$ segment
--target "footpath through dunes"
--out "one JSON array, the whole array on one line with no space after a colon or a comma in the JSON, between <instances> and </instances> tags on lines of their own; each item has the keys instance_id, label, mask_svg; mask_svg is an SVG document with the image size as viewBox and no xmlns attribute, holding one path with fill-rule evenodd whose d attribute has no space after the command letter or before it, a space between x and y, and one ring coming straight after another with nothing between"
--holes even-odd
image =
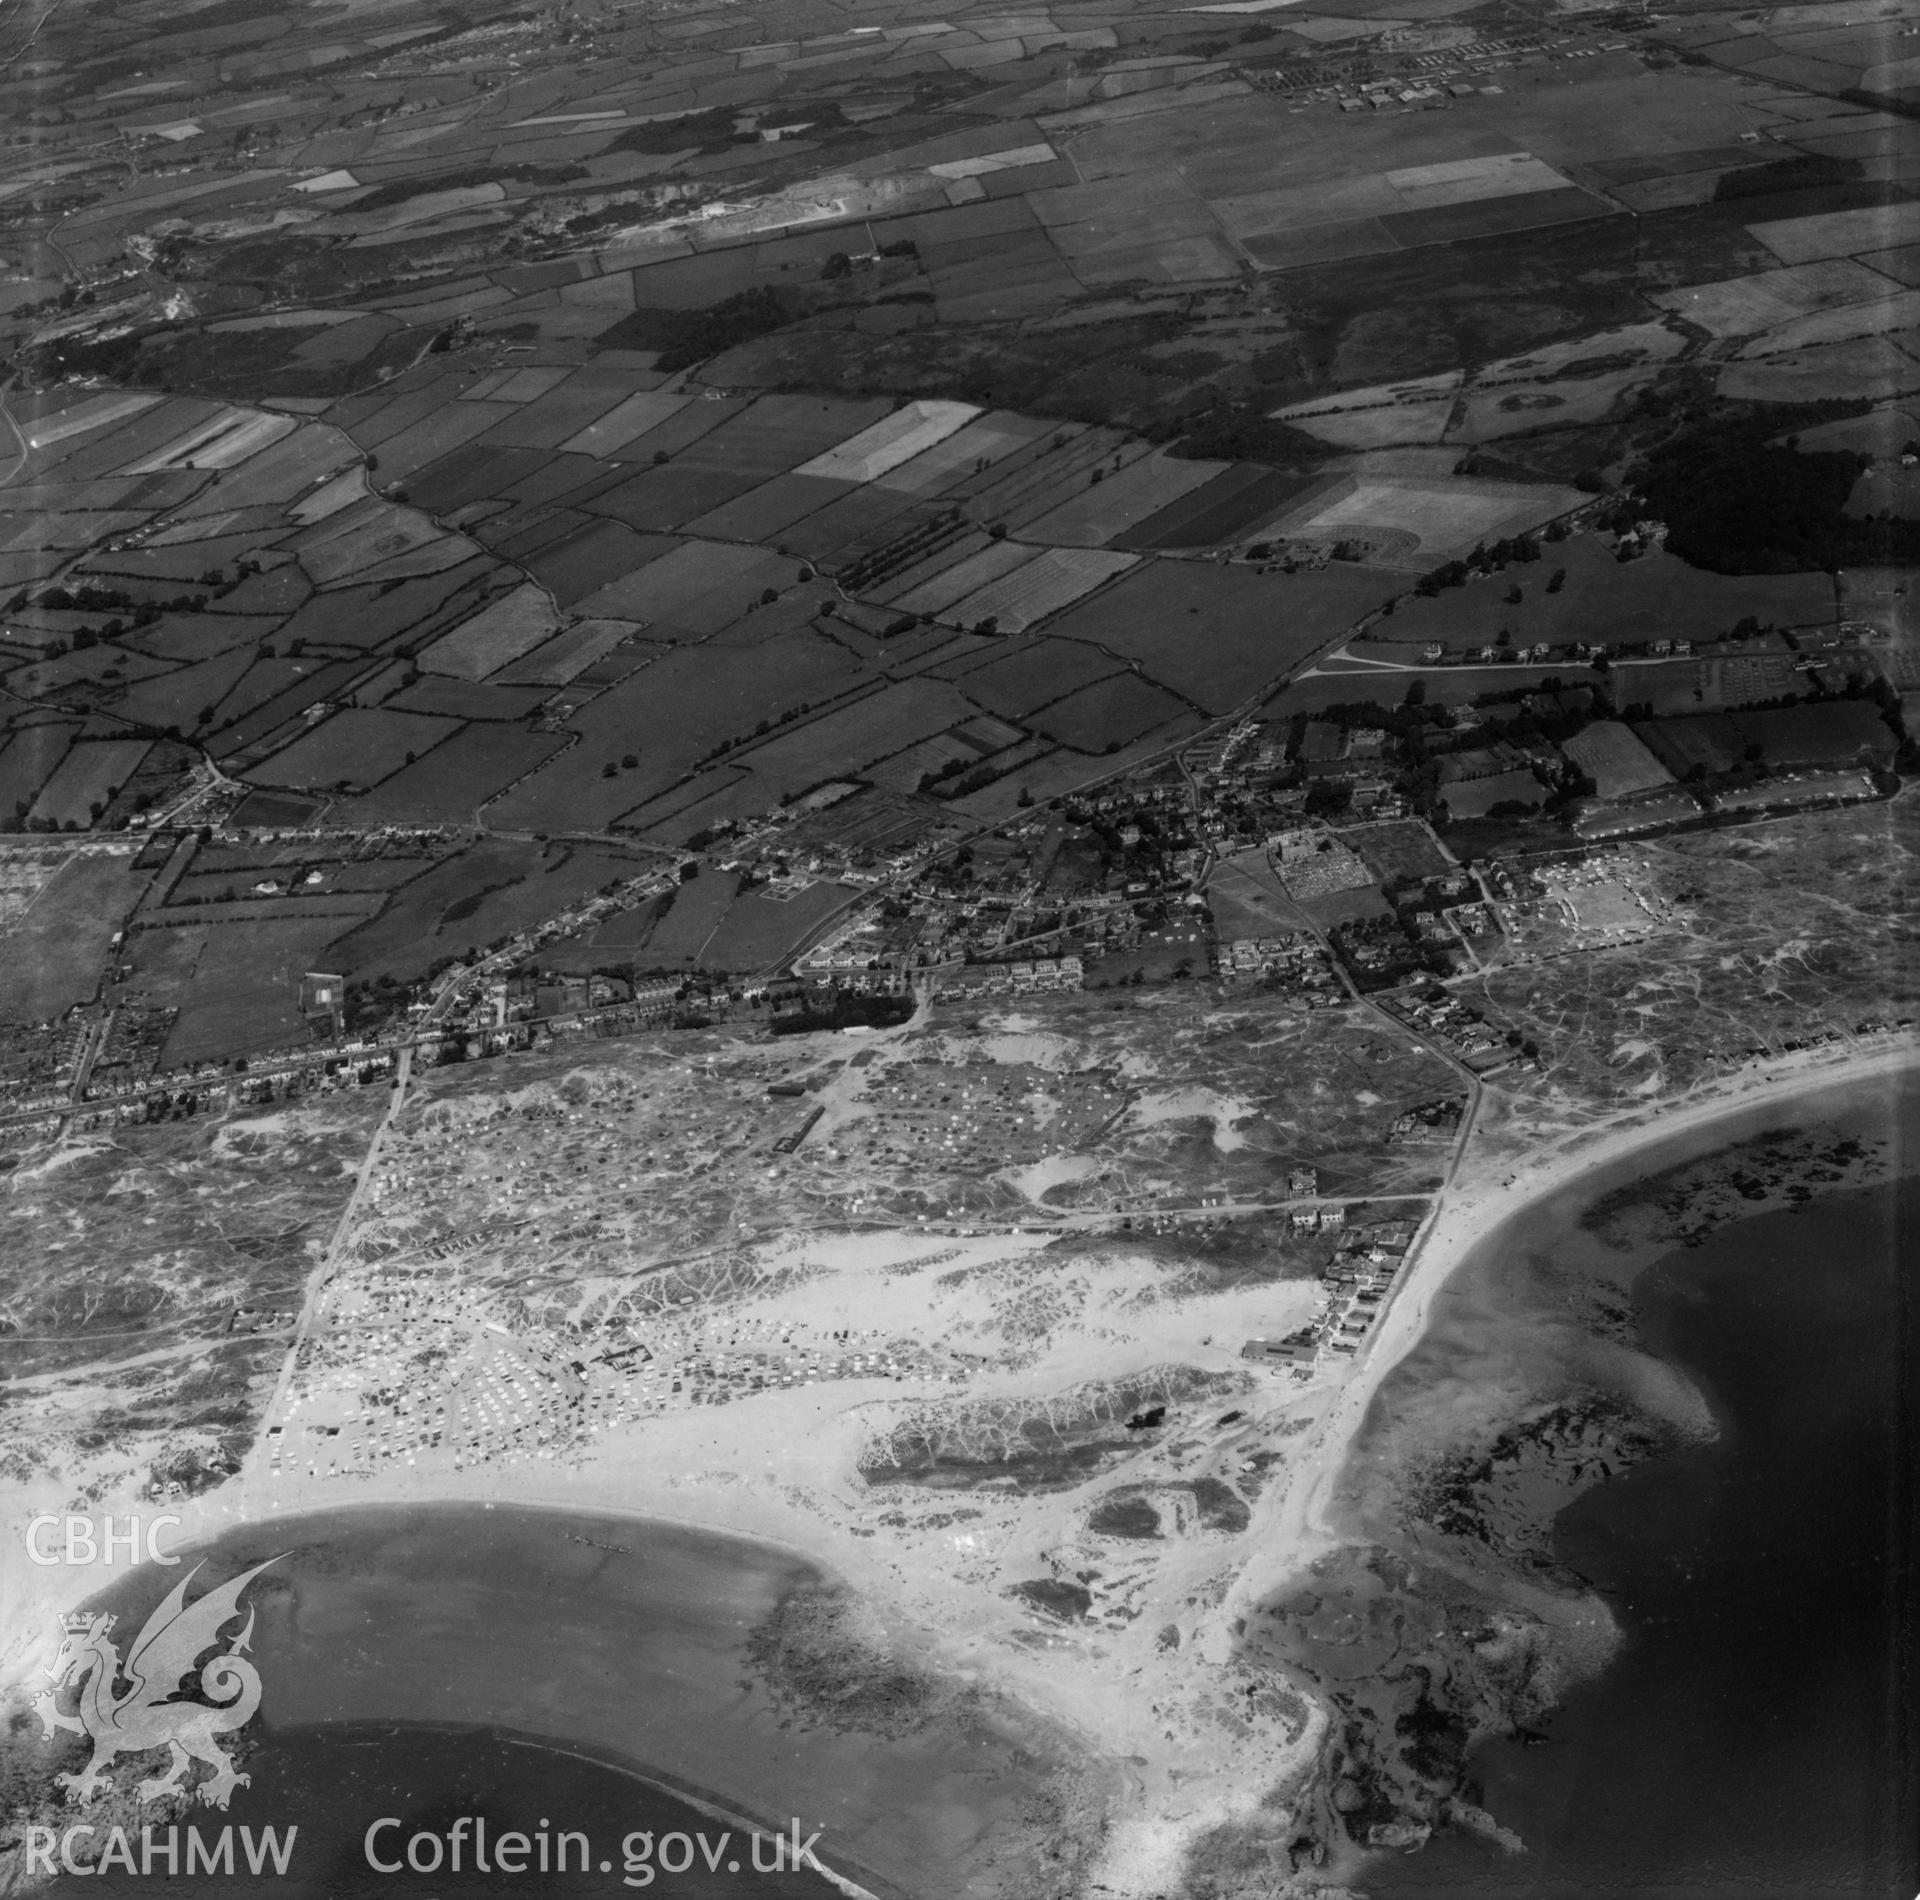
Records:
<instances>
[{"instance_id":1,"label":"footpath through dunes","mask_svg":"<svg viewBox=\"0 0 1920 1900\"><path fill-rule=\"evenodd\" d=\"M1036 1790L1066 1758L1060 1744L985 1695L891 1649L843 1589L806 1560L771 1545L651 1520L558 1509L466 1502L359 1506L236 1528L186 1556L206 1560L203 1582L278 1558L250 1592L267 1749L283 1734L315 1760L313 1729L338 1725L343 1746L377 1722L463 1728L580 1750L769 1832L801 1816L805 1832L825 1828L815 1854L833 1873L878 1896L985 1896L1000 1892L999 1869L1035 1843ZM143 1567L97 1599L132 1626L184 1571Z\"/></svg>"}]
</instances>

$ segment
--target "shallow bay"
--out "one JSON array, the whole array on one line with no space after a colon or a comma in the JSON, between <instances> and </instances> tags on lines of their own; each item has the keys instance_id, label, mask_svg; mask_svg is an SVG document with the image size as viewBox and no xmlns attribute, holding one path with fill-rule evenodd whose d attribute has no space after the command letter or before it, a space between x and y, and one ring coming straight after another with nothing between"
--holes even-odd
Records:
<instances>
[{"instance_id":1,"label":"shallow bay","mask_svg":"<svg viewBox=\"0 0 1920 1900\"><path fill-rule=\"evenodd\" d=\"M470 1732L484 1752L492 1737L562 1746L649 1779L676 1813L678 1793L746 1825L824 1831L815 1852L825 1866L880 1894L966 1894L983 1875L998 1841L1014 1836L1035 1763L1020 1741L981 1718L962 1733L938 1722L891 1736L793 1719L754 1675L749 1640L789 1592L824 1581L809 1563L771 1546L646 1520L502 1505L362 1506L237 1529L185 1560L209 1559L204 1582L276 1558L247 1593L258 1614L251 1645L263 1680L260 1757L290 1746L323 1782L330 1746L348 1780L364 1769L367 1736L395 1725ZM132 1628L181 1572L146 1567L98 1599ZM337 1826L349 1820L331 1787L314 1790L311 1821L297 1800L265 1823ZM188 1818L206 1827L221 1817L197 1807ZM751 1894L744 1872L726 1890ZM685 1875L667 1890L694 1892Z\"/></svg>"},{"instance_id":2,"label":"shallow bay","mask_svg":"<svg viewBox=\"0 0 1920 1900\"><path fill-rule=\"evenodd\" d=\"M1649 1900L1907 1900L1916 1888L1914 1581L1912 1561L1914 1367L1920 1360L1911 1236L1920 1229L1920 1184L1910 1175L1725 1224L1695 1244L1632 1263L1632 1328L1648 1353L1683 1372L1710 1408L1715 1435L1668 1450L1576 1498L1552 1524L1552 1554L1599 1592L1622 1633L1618 1654L1543 1723L1540 1737L1483 1742L1468 1761L1477 1799L1527 1846L1514 1856L1464 1834L1440 1832L1420 1853L1375 1861L1364 1884L1375 1897L1640 1895ZM1879 1123L1911 1155L1915 1101L1910 1089ZM1568 1260L1594 1245L1588 1233L1552 1238L1530 1224L1528 1242Z\"/></svg>"}]
</instances>

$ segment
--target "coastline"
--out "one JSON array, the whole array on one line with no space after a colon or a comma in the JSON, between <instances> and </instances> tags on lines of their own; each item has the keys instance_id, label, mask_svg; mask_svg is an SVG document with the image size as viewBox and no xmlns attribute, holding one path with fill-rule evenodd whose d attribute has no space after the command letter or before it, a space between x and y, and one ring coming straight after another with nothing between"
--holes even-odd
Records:
<instances>
[{"instance_id":1,"label":"coastline","mask_svg":"<svg viewBox=\"0 0 1920 1900\"><path fill-rule=\"evenodd\" d=\"M1395 1715L1376 1693L1359 1698L1361 1747L1334 1765L1433 1830L1411 1858L1362 1827L1353 1884L1396 1900L1527 1900L1543 1891L1913 1893L1911 1788L1896 1771L1904 1725L1888 1697L1900 1678L1901 1530L1916 1315L1897 1247L1920 1213L1920 1093L1910 1077L1895 1099L1873 1086L1812 1096L1792 1121L1773 1110L1718 1126L1675 1165L1642 1172L1638 1160L1552 1201L1453 1279L1427 1336L1383 1395L1346 1488L1355 1518L1410 1564L1392 1610L1416 1618L1457 1580L1485 1576L1492 1603L1525 1618L1535 1577L1545 1586L1546 1658L1565 1666L1526 1707L1494 1698L1481 1721L1464 1692L1481 1672L1473 1644L1440 1647L1438 1701L1468 1718L1467 1747L1411 1759L1420 1779L1396 1772ZM1604 1659L1563 1648L1563 1605L1602 1610L1617 1634ZM1469 1800L1503 1832L1475 1826Z\"/></svg>"},{"instance_id":2,"label":"coastline","mask_svg":"<svg viewBox=\"0 0 1920 1900\"><path fill-rule=\"evenodd\" d=\"M1515 1157L1475 1157L1470 1136L1460 1176L1443 1192L1400 1284L1349 1378L1304 1444L1291 1483L1272 1497L1257 1524L1259 1557L1243 1569L1228 1600L1242 1615L1298 1577L1314 1559L1338 1545L1345 1535L1337 1495L1343 1472L1379 1387L1426 1334L1434 1297L1473 1251L1535 1205L1658 1145L1677 1144L1752 1112L1897 1077L1920 1067L1920 1038L1909 1037L1872 1048L1810 1051L1712 1085L1667 1105L1629 1111L1567 1131Z\"/></svg>"},{"instance_id":3,"label":"coastline","mask_svg":"<svg viewBox=\"0 0 1920 1900\"><path fill-rule=\"evenodd\" d=\"M523 1511L744 1540L844 1587L870 1620L946 1681L1019 1713L1026 1733L1127 1784L1099 1876L1116 1895L1160 1891L1194 1842L1252 1813L1264 1789L1311 1775L1327 1730L1319 1712L1282 1758L1242 1767L1231 1783L1135 1752L1145 1740L1129 1720L1127 1683L1096 1683L1072 1668L1071 1652L1008 1644L1009 1613L939 1574L904 1576L879 1540L864 1541L846 1528L860 1486L851 1462L861 1430L857 1406L826 1416L796 1393L763 1398L746 1433L724 1443L698 1415L644 1437L595 1446L577 1465L532 1462L453 1474L393 1470L352 1484L269 1479L253 1464L228 1485L180 1508L171 1549L269 1530L292 1519L345 1517L367 1507ZM1920 1062L1920 1042L1822 1048L1732 1076L1674 1102L1629 1109L1519 1148L1513 1126L1471 1125L1456 1176L1446 1189L1367 1348L1289 1463L1289 1477L1260 1500L1207 1645L1209 1663L1231 1660L1233 1624L1346 1539L1339 1484L1379 1387L1426 1333L1434 1298L1472 1251L1526 1209L1650 1148L1702 1139L1738 1118L1904 1075ZM0 1685L22 1686L41 1658L51 1618L125 1575L100 1565L35 1569L14 1551L4 1569L4 1626L15 1634L0 1659ZM684 1799L709 1799L724 1815L752 1814L768 1804L751 1760L740 1754L719 1774L682 1774L596 1737L520 1727L543 1747L612 1747L613 1765ZM907 1892L856 1852L844 1860L850 1873ZM94 1508L127 1511L132 1498L98 1499ZM17 1511L8 1528L17 1546L25 1520Z\"/></svg>"},{"instance_id":4,"label":"coastline","mask_svg":"<svg viewBox=\"0 0 1920 1900\"><path fill-rule=\"evenodd\" d=\"M1276 1551L1244 1603L1248 1649L1305 1686L1330 1718L1326 1749L1295 1792L1322 1877L1366 1887L1375 1857L1420 1848L1430 1834L1475 1835L1510 1852L1525 1844L1485 1809L1466 1751L1483 1739L1526 1748L1544 1739L1543 1721L1616 1665L1625 1633L1612 1601L1554 1551L1550 1527L1579 1496L1651 1455L1713 1445L1721 1433L1713 1397L1629 1331L1625 1301L1640 1272L1721 1226L1816 1204L1825 1191L1914 1179L1920 1155L1881 1139L1862 1152L1854 1132L1912 1099L1920 1049L1906 1042L1750 1078L1748 1087L1702 1092L1674 1113L1617 1117L1544 1143L1523 1166L1484 1149L1449 1220L1443 1209L1400 1318L1399 1351L1378 1360L1291 1494L1279 1507L1301 1528L1298 1546Z\"/></svg>"},{"instance_id":5,"label":"coastline","mask_svg":"<svg viewBox=\"0 0 1920 1900\"><path fill-rule=\"evenodd\" d=\"M122 1570L104 1600L130 1623L199 1560L212 1557L215 1574L251 1567L286 1546L289 1556L256 1598L251 1647L266 1681L272 1726L291 1736L372 1723L483 1733L595 1761L732 1825L778 1832L792 1815L826 1831L816 1859L849 1900L912 1900L929 1893L986 1896L973 1864L1019 1833L1028 1780L1073 1753L1023 1708L961 1692L889 1732L831 1720L781 1697L778 1680L754 1680L754 1637L795 1593L845 1601L831 1573L774 1545L562 1503L449 1502L431 1506L359 1499L345 1507L234 1525L211 1543L183 1549L179 1571ZM857 1641L871 1619L829 1628Z\"/></svg>"},{"instance_id":6,"label":"coastline","mask_svg":"<svg viewBox=\"0 0 1920 1900\"><path fill-rule=\"evenodd\" d=\"M1324 1515L1329 1489L1378 1387L1424 1333L1433 1296L1473 1248L1535 1203L1658 1143L1678 1140L1750 1111L1920 1068L1920 1036L1871 1047L1812 1050L1678 1098L1565 1130L1514 1158L1474 1156L1481 1129L1472 1131L1459 1175L1443 1190L1382 1316L1322 1420L1306 1435L1289 1484L1274 1487L1255 1510L1255 1542L1296 1552L1244 1570L1233 1595L1254 1597L1287 1580L1333 1533ZM884 1565L831 1528L783 1476L819 1478L823 1457L787 1454L765 1489L750 1489L731 1474L704 1473L698 1460L657 1459L649 1445L603 1446L563 1469L525 1463L414 1478L397 1469L357 1479L350 1493L336 1483L266 1478L250 1467L206 1496L168 1507L180 1522L168 1547L186 1549L249 1525L376 1504L461 1504L578 1511L742 1538L806 1560L856 1588L886 1592ZM10 1554L0 1569L0 1625L17 1633L0 1654L0 1689L21 1678L32 1627L80 1605L119 1574L101 1562L36 1566L22 1561L28 1501L11 1485L0 1497ZM125 1495L95 1500L98 1509L124 1512L145 1502Z\"/></svg>"}]
</instances>

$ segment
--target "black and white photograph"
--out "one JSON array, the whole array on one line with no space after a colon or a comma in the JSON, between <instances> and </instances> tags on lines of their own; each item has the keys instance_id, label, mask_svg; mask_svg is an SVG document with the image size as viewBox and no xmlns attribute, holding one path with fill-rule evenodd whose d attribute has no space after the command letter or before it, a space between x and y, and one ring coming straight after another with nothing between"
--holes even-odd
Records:
<instances>
[{"instance_id":1,"label":"black and white photograph","mask_svg":"<svg viewBox=\"0 0 1920 1900\"><path fill-rule=\"evenodd\" d=\"M0 0L0 1900L1758 1900L1915 1900L1920 1856L1920 0Z\"/></svg>"}]
</instances>

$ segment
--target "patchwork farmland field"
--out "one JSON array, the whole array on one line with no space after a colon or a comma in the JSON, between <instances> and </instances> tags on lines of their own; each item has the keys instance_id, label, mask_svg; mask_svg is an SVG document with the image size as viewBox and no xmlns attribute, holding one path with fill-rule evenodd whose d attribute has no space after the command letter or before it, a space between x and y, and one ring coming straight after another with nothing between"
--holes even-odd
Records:
<instances>
[{"instance_id":1,"label":"patchwork farmland field","mask_svg":"<svg viewBox=\"0 0 1920 1900\"><path fill-rule=\"evenodd\" d=\"M0 916L0 1215L15 1222L0 1460L20 1520L56 1499L219 1524L359 1499L591 1497L801 1552L831 1589L774 1577L714 1652L715 1722L656 1724L667 1771L739 1810L807 1814L830 1769L848 1890L1158 1900L1285 1890L1444 1878L1519 1828L1543 1888L1565 1859L1538 1802L1466 1773L1487 1733L1543 1724L1593 1603L1529 1570L1563 1486L1501 1472L1517 1432L1577 1481L1645 1448L1636 1419L1540 1365L1522 1417L1499 1323L1477 1325L1473 1404L1437 1410L1398 1366L1460 1221L1596 1140L1657 1137L1670 1104L1794 1096L1889 1060L1918 1000L1908 907L1920 556L1919 0L1494 6L1463 0L1207 0L1184 6L683 0L652 7L50 0L0 13ZM1785 1751L1749 1722L1729 1763L1702 1745L1669 1777L1704 1864L1809 1865L1878 1892ZM6 1692L21 1822L63 1809L20 1654ZM555 1742L584 1708L531 1642L502 1694ZM619 1555L546 1540L540 1558L564 1635L570 1577L624 1589ZM1658 1855L1643 1809L1598 1786L1622 1866ZM621 1709L649 1705L644 1654L596 1649ZM1324 1506L1371 1544L1277 1537ZM1840 1750L1867 1798L1896 1744ZM47 1575L33 1616L93 1590Z\"/></svg>"},{"instance_id":2,"label":"patchwork farmland field","mask_svg":"<svg viewBox=\"0 0 1920 1900\"><path fill-rule=\"evenodd\" d=\"M794 583L796 565L766 549L696 540L667 548L584 602L582 610L597 616L612 616L646 623L651 638L671 638L677 633L703 635L717 632L752 607L764 592Z\"/></svg>"},{"instance_id":3,"label":"patchwork farmland field","mask_svg":"<svg viewBox=\"0 0 1920 1900\"><path fill-rule=\"evenodd\" d=\"M379 783L461 728L458 720L387 710L349 709L337 712L250 770L248 776L258 782L297 789L311 789L353 783L364 787Z\"/></svg>"},{"instance_id":4,"label":"patchwork farmland field","mask_svg":"<svg viewBox=\"0 0 1920 1900\"><path fill-rule=\"evenodd\" d=\"M1264 575L1246 567L1151 560L1118 581L1095 600L1058 618L1049 630L1060 638L1080 641L1141 664L1147 674L1210 714L1224 713L1269 682L1292 671L1355 620L1395 592L1400 584L1376 572L1343 566L1295 576Z\"/></svg>"},{"instance_id":5,"label":"patchwork farmland field","mask_svg":"<svg viewBox=\"0 0 1920 1900\"><path fill-rule=\"evenodd\" d=\"M984 659L976 655L943 672L957 681L970 698L1007 717L1017 718L1116 671L1122 663L1082 644L1041 636Z\"/></svg>"},{"instance_id":6,"label":"patchwork farmland field","mask_svg":"<svg viewBox=\"0 0 1920 1900\"><path fill-rule=\"evenodd\" d=\"M411 822L428 824L470 822L474 811L564 751L567 740L554 734L511 731L476 724L464 726L414 763L402 765L370 792L352 802L351 814L364 824Z\"/></svg>"},{"instance_id":7,"label":"patchwork farmland field","mask_svg":"<svg viewBox=\"0 0 1920 1900\"><path fill-rule=\"evenodd\" d=\"M636 637L640 629L636 622L610 619L579 620L503 668L492 677L491 684L504 688L526 685L563 686Z\"/></svg>"},{"instance_id":8,"label":"patchwork farmland field","mask_svg":"<svg viewBox=\"0 0 1920 1900\"><path fill-rule=\"evenodd\" d=\"M1122 674L1080 689L1058 700L1031 716L1036 729L1065 745L1086 753L1115 750L1179 718L1188 708L1183 701L1131 674Z\"/></svg>"},{"instance_id":9,"label":"patchwork farmland field","mask_svg":"<svg viewBox=\"0 0 1920 1900\"><path fill-rule=\"evenodd\" d=\"M1026 630L1092 592L1136 563L1136 556L1090 549L1061 548L1037 553L1020 566L955 599L944 611L960 624L1018 633Z\"/></svg>"},{"instance_id":10,"label":"patchwork farmland field","mask_svg":"<svg viewBox=\"0 0 1920 1900\"><path fill-rule=\"evenodd\" d=\"M364 982L386 975L404 981L446 957L460 956L644 869L644 862L612 847L487 840L427 870L392 893L377 916L327 944L331 965Z\"/></svg>"},{"instance_id":11,"label":"patchwork farmland field","mask_svg":"<svg viewBox=\"0 0 1920 1900\"><path fill-rule=\"evenodd\" d=\"M47 829L85 829L108 807L117 791L132 777L150 747L147 740L101 741L73 744L41 784L28 815L29 827L40 821Z\"/></svg>"},{"instance_id":12,"label":"patchwork farmland field","mask_svg":"<svg viewBox=\"0 0 1920 1900\"><path fill-rule=\"evenodd\" d=\"M559 625L553 606L543 591L528 583L492 603L444 635L421 653L421 664L429 670L477 682L545 641Z\"/></svg>"},{"instance_id":13,"label":"patchwork farmland field","mask_svg":"<svg viewBox=\"0 0 1920 1900\"><path fill-rule=\"evenodd\" d=\"M774 722L783 712L841 697L858 678L857 662L814 635L801 633L756 649L749 669L734 654L696 648L667 653L622 683L588 702L569 722L581 738L548 766L501 799L489 816L500 827L531 830L601 830L634 806L666 789L722 743L746 740L760 721ZM618 763L630 752L637 760L632 769Z\"/></svg>"}]
</instances>

